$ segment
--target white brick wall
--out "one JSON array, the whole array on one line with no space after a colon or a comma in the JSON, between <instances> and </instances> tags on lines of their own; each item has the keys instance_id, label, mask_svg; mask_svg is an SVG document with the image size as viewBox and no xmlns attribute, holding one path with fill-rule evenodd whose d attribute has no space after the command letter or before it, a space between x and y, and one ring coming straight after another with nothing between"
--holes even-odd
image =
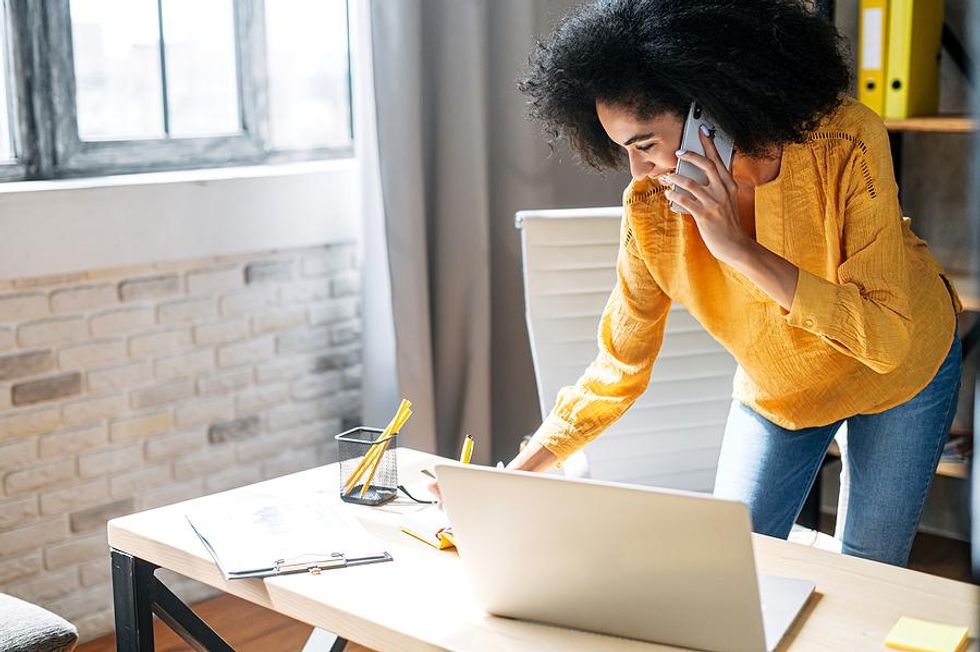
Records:
<instances>
[{"instance_id":1,"label":"white brick wall","mask_svg":"<svg viewBox=\"0 0 980 652\"><path fill-rule=\"evenodd\" d=\"M317 248L157 265L122 271L99 271L55 279L19 279L0 285L0 589L40 604L76 623L84 641L111 631L112 617L105 521L122 513L164 505L332 461L333 435L360 419L360 330L357 255L354 245L345 243ZM208 591L189 582L181 589L190 596L205 596Z\"/></svg>"}]
</instances>

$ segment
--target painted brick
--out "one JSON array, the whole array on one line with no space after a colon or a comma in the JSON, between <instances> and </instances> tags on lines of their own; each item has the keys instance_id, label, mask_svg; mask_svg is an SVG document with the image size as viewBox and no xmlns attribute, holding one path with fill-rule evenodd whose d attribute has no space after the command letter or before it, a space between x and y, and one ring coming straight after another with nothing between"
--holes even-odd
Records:
<instances>
[{"instance_id":1,"label":"painted brick","mask_svg":"<svg viewBox=\"0 0 980 652\"><path fill-rule=\"evenodd\" d=\"M12 400L11 387L8 385L0 385L0 412L4 412L12 408L13 405Z\"/></svg>"},{"instance_id":2,"label":"painted brick","mask_svg":"<svg viewBox=\"0 0 980 652\"><path fill-rule=\"evenodd\" d=\"M172 471L170 463L153 466L143 466L138 469L117 475L110 478L110 492L113 497L131 497L142 493L146 490L166 485L172 481Z\"/></svg>"},{"instance_id":3,"label":"painted brick","mask_svg":"<svg viewBox=\"0 0 980 652\"><path fill-rule=\"evenodd\" d=\"M141 357L163 355L176 352L190 347L191 343L190 329L172 329L164 331L133 336L129 341L129 349L130 355Z\"/></svg>"},{"instance_id":4,"label":"painted brick","mask_svg":"<svg viewBox=\"0 0 980 652\"><path fill-rule=\"evenodd\" d=\"M39 511L38 502L36 496L29 496L31 497L9 500L0 500L0 529L7 529L21 525L25 525L39 516Z\"/></svg>"},{"instance_id":5,"label":"painted brick","mask_svg":"<svg viewBox=\"0 0 980 652\"><path fill-rule=\"evenodd\" d=\"M308 304L312 302L327 300L332 296L330 283L325 279L307 281L290 283L280 289L280 298L283 304L291 305L300 304Z\"/></svg>"},{"instance_id":6,"label":"painted brick","mask_svg":"<svg viewBox=\"0 0 980 652\"><path fill-rule=\"evenodd\" d=\"M361 354L360 345L354 346L338 347L316 357L312 367L312 372L318 372L330 369L343 369L359 363L361 360Z\"/></svg>"},{"instance_id":7,"label":"painted brick","mask_svg":"<svg viewBox=\"0 0 980 652\"><path fill-rule=\"evenodd\" d=\"M208 442L206 429L201 428L195 430L167 433L147 439L144 444L145 457L149 460L172 459L204 447Z\"/></svg>"},{"instance_id":8,"label":"painted brick","mask_svg":"<svg viewBox=\"0 0 980 652\"><path fill-rule=\"evenodd\" d=\"M131 403L134 408L152 407L175 402L194 396L194 384L192 380L182 379L134 390L131 394Z\"/></svg>"},{"instance_id":9,"label":"painted brick","mask_svg":"<svg viewBox=\"0 0 980 652\"><path fill-rule=\"evenodd\" d=\"M94 586L77 590L70 594L46 603L46 608L71 622L75 622L87 616L103 612L112 608L112 592L105 586Z\"/></svg>"},{"instance_id":10,"label":"painted brick","mask_svg":"<svg viewBox=\"0 0 980 652\"><path fill-rule=\"evenodd\" d=\"M98 337L124 335L141 332L149 329L155 324L155 310L148 305L114 310L100 313L90 318L90 328L93 335Z\"/></svg>"},{"instance_id":11,"label":"painted brick","mask_svg":"<svg viewBox=\"0 0 980 652\"><path fill-rule=\"evenodd\" d=\"M275 340L269 336L222 345L218 349L218 358L219 366L224 367L238 366L258 362L269 358L275 355Z\"/></svg>"},{"instance_id":12,"label":"painted brick","mask_svg":"<svg viewBox=\"0 0 980 652\"><path fill-rule=\"evenodd\" d=\"M256 366L256 381L263 384L295 379L310 372L313 362L309 357L303 356L286 359L274 359L267 362L261 363Z\"/></svg>"},{"instance_id":13,"label":"painted brick","mask_svg":"<svg viewBox=\"0 0 980 652\"><path fill-rule=\"evenodd\" d=\"M233 317L259 314L278 304L277 294L268 290L247 290L224 295L219 302L221 315L227 317Z\"/></svg>"},{"instance_id":14,"label":"painted brick","mask_svg":"<svg viewBox=\"0 0 980 652\"><path fill-rule=\"evenodd\" d=\"M142 457L142 446L139 442L122 447L97 451L79 456L78 461L80 474L84 477L91 477L104 475L115 472L132 469L140 465Z\"/></svg>"},{"instance_id":15,"label":"painted brick","mask_svg":"<svg viewBox=\"0 0 980 652\"><path fill-rule=\"evenodd\" d=\"M331 345L341 345L350 344L359 341L362 334L361 323L358 319L334 325L331 329Z\"/></svg>"},{"instance_id":16,"label":"painted brick","mask_svg":"<svg viewBox=\"0 0 980 652\"><path fill-rule=\"evenodd\" d=\"M262 410L285 403L289 400L289 385L285 383L279 383L250 388L236 395L236 412L240 415Z\"/></svg>"},{"instance_id":17,"label":"painted brick","mask_svg":"<svg viewBox=\"0 0 980 652\"><path fill-rule=\"evenodd\" d=\"M4 480L4 487L6 494L11 496L22 493L48 487L53 487L72 480L76 477L75 470L75 463L73 459L66 459L35 465L30 467L8 473Z\"/></svg>"},{"instance_id":18,"label":"painted brick","mask_svg":"<svg viewBox=\"0 0 980 652\"><path fill-rule=\"evenodd\" d=\"M49 570L96 560L107 560L109 549L106 533L102 532L93 535L70 538L66 541L49 545L44 550L44 557L45 567Z\"/></svg>"},{"instance_id":19,"label":"painted brick","mask_svg":"<svg viewBox=\"0 0 980 652\"><path fill-rule=\"evenodd\" d=\"M305 309L301 308L295 308L293 309L280 309L252 317L252 332L257 335L287 329L305 324L307 314Z\"/></svg>"},{"instance_id":20,"label":"painted brick","mask_svg":"<svg viewBox=\"0 0 980 652\"><path fill-rule=\"evenodd\" d=\"M362 386L363 367L360 364L344 370L342 375L343 379L343 387L346 389L356 389Z\"/></svg>"},{"instance_id":21,"label":"painted brick","mask_svg":"<svg viewBox=\"0 0 980 652\"><path fill-rule=\"evenodd\" d=\"M342 376L340 372L334 371L329 371L324 373L313 375L309 375L292 382L291 391L293 398L300 400L304 400L326 396L342 388Z\"/></svg>"},{"instance_id":22,"label":"painted brick","mask_svg":"<svg viewBox=\"0 0 980 652\"><path fill-rule=\"evenodd\" d=\"M193 477L201 477L233 465L235 461L235 454L234 447L229 445L212 446L200 451L189 454L178 459L174 463L174 475L176 480L180 481L189 479Z\"/></svg>"},{"instance_id":23,"label":"painted brick","mask_svg":"<svg viewBox=\"0 0 980 652\"><path fill-rule=\"evenodd\" d=\"M9 327L2 327L0 330L0 351L5 351L11 349L15 346L15 337L14 330Z\"/></svg>"},{"instance_id":24,"label":"painted brick","mask_svg":"<svg viewBox=\"0 0 980 652\"><path fill-rule=\"evenodd\" d=\"M94 449L107 443L108 439L106 425L103 423L80 429L45 434L40 437L40 454L42 458L60 457Z\"/></svg>"},{"instance_id":25,"label":"painted brick","mask_svg":"<svg viewBox=\"0 0 980 652\"><path fill-rule=\"evenodd\" d=\"M349 269L353 266L354 257L352 248L348 246L332 246L321 252L304 256L302 260L302 275L306 277L316 277L325 276Z\"/></svg>"},{"instance_id":26,"label":"painted brick","mask_svg":"<svg viewBox=\"0 0 980 652\"><path fill-rule=\"evenodd\" d=\"M150 413L142 414L131 417L112 420L109 425L110 439L115 442L131 441L137 439L143 439L167 432L172 428L173 422L170 413L166 411L157 411Z\"/></svg>"},{"instance_id":27,"label":"painted brick","mask_svg":"<svg viewBox=\"0 0 980 652\"><path fill-rule=\"evenodd\" d=\"M55 360L51 350L40 350L0 356L0 380L10 380L45 373L55 368Z\"/></svg>"},{"instance_id":28,"label":"painted brick","mask_svg":"<svg viewBox=\"0 0 980 652\"><path fill-rule=\"evenodd\" d=\"M102 557L83 564L79 566L79 573L82 587L87 587L99 584L105 584L109 581L111 573L111 562L107 555L104 551Z\"/></svg>"},{"instance_id":29,"label":"painted brick","mask_svg":"<svg viewBox=\"0 0 980 652\"><path fill-rule=\"evenodd\" d=\"M156 377L160 379L170 379L191 377L210 370L214 369L215 353L210 349L202 349L191 352L159 359L154 364Z\"/></svg>"},{"instance_id":30,"label":"painted brick","mask_svg":"<svg viewBox=\"0 0 980 652\"><path fill-rule=\"evenodd\" d=\"M289 450L278 457L263 463L263 478L273 478L313 468L321 464L318 459L317 453L315 448Z\"/></svg>"},{"instance_id":31,"label":"painted brick","mask_svg":"<svg viewBox=\"0 0 980 652\"><path fill-rule=\"evenodd\" d=\"M68 569L56 572L46 572L34 578L10 584L5 587L5 592L13 596L30 602L45 603L53 599L70 593L79 587L79 577L76 569Z\"/></svg>"},{"instance_id":32,"label":"painted brick","mask_svg":"<svg viewBox=\"0 0 980 652\"><path fill-rule=\"evenodd\" d=\"M122 301L130 301L165 298L179 293L179 279L176 274L125 280L119 283L119 296Z\"/></svg>"},{"instance_id":33,"label":"painted brick","mask_svg":"<svg viewBox=\"0 0 980 652\"><path fill-rule=\"evenodd\" d=\"M17 332L18 344L22 347L28 347L41 346L59 343L75 342L87 338L87 327L84 317L71 317L69 318L58 318L24 323L19 326Z\"/></svg>"},{"instance_id":34,"label":"painted brick","mask_svg":"<svg viewBox=\"0 0 980 652\"><path fill-rule=\"evenodd\" d=\"M36 575L42 571L41 551L35 551L25 556L14 558L0 562L0 586L14 580L24 577L32 576Z\"/></svg>"},{"instance_id":35,"label":"painted brick","mask_svg":"<svg viewBox=\"0 0 980 652\"><path fill-rule=\"evenodd\" d=\"M134 498L129 498L116 501L95 507L71 513L69 521L71 530L77 533L81 533L104 529L108 520L134 512Z\"/></svg>"},{"instance_id":36,"label":"painted brick","mask_svg":"<svg viewBox=\"0 0 980 652\"><path fill-rule=\"evenodd\" d=\"M232 396L221 396L213 398L199 400L178 405L175 411L175 424L182 429L211 422L231 419L234 414L234 402Z\"/></svg>"},{"instance_id":37,"label":"painted brick","mask_svg":"<svg viewBox=\"0 0 980 652\"><path fill-rule=\"evenodd\" d=\"M249 386L252 382L253 375L251 367L243 367L206 375L197 379L197 392L203 396L229 393Z\"/></svg>"},{"instance_id":38,"label":"painted brick","mask_svg":"<svg viewBox=\"0 0 980 652\"><path fill-rule=\"evenodd\" d=\"M211 443L220 443L228 441L234 441L256 437L261 431L261 419L255 415L213 424L208 429L208 438Z\"/></svg>"},{"instance_id":39,"label":"painted brick","mask_svg":"<svg viewBox=\"0 0 980 652\"><path fill-rule=\"evenodd\" d=\"M360 274L355 271L336 275L331 281L331 294L336 297L349 296L359 294L361 290L361 281Z\"/></svg>"},{"instance_id":40,"label":"painted brick","mask_svg":"<svg viewBox=\"0 0 980 652\"><path fill-rule=\"evenodd\" d=\"M78 617L74 617L71 621L76 627L80 641L91 641L109 634L113 631L114 623L114 613L111 609Z\"/></svg>"},{"instance_id":41,"label":"painted brick","mask_svg":"<svg viewBox=\"0 0 980 652\"><path fill-rule=\"evenodd\" d=\"M21 321L49 315L49 307L47 297L41 293L20 293L16 294L10 294L0 297L0 322L10 322Z\"/></svg>"},{"instance_id":42,"label":"painted brick","mask_svg":"<svg viewBox=\"0 0 980 652\"><path fill-rule=\"evenodd\" d=\"M357 317L359 313L359 301L355 298L346 298L342 299L334 299L313 304L309 306L309 320L312 325L326 324L351 319Z\"/></svg>"},{"instance_id":43,"label":"painted brick","mask_svg":"<svg viewBox=\"0 0 980 652\"><path fill-rule=\"evenodd\" d=\"M44 433L56 430L61 424L59 410L55 407L45 407L45 408L17 411L0 417L0 441L7 439Z\"/></svg>"},{"instance_id":44,"label":"painted brick","mask_svg":"<svg viewBox=\"0 0 980 652\"><path fill-rule=\"evenodd\" d=\"M311 352L326 349L330 346L330 329L325 326L300 328L279 335L276 340L276 350L281 355Z\"/></svg>"},{"instance_id":45,"label":"painted brick","mask_svg":"<svg viewBox=\"0 0 980 652\"><path fill-rule=\"evenodd\" d=\"M272 261L258 261L247 264L244 269L244 276L246 284L252 285L253 284L275 282L283 282L292 279L293 273L293 262L289 260L276 260Z\"/></svg>"},{"instance_id":46,"label":"painted brick","mask_svg":"<svg viewBox=\"0 0 980 652\"><path fill-rule=\"evenodd\" d=\"M258 482L263 481L262 464L256 464L251 466L245 466L237 465L209 475L205 481L205 488L208 493L220 492Z\"/></svg>"},{"instance_id":47,"label":"painted brick","mask_svg":"<svg viewBox=\"0 0 980 652\"><path fill-rule=\"evenodd\" d=\"M268 428L270 432L275 432L292 428L299 425L316 421L319 416L319 411L314 401L313 402L293 403L281 406L268 412Z\"/></svg>"},{"instance_id":48,"label":"painted brick","mask_svg":"<svg viewBox=\"0 0 980 652\"><path fill-rule=\"evenodd\" d=\"M23 527L0 531L0 559L16 556L20 553L36 550L45 544L64 539L68 534L67 518L55 518L39 521Z\"/></svg>"},{"instance_id":49,"label":"painted brick","mask_svg":"<svg viewBox=\"0 0 980 652\"><path fill-rule=\"evenodd\" d=\"M152 364L146 360L136 363L90 371L87 375L87 390L91 394L116 393L122 391L126 391L141 385L152 379Z\"/></svg>"},{"instance_id":50,"label":"painted brick","mask_svg":"<svg viewBox=\"0 0 980 652\"><path fill-rule=\"evenodd\" d=\"M38 444L36 439L32 438L19 439L5 444L0 444L0 472L20 467L37 459Z\"/></svg>"},{"instance_id":51,"label":"painted brick","mask_svg":"<svg viewBox=\"0 0 980 652\"><path fill-rule=\"evenodd\" d=\"M293 431L286 430L281 432L267 433L262 436L240 441L236 447L236 459L240 462L246 463L265 460L276 456L288 447L292 442ZM304 429L312 426L303 426Z\"/></svg>"},{"instance_id":52,"label":"painted brick","mask_svg":"<svg viewBox=\"0 0 980 652\"><path fill-rule=\"evenodd\" d=\"M61 369L88 369L94 367L101 367L124 361L127 356L127 348L125 340L121 339L114 340L101 340L77 346L62 349L59 354L59 361Z\"/></svg>"},{"instance_id":53,"label":"painted brick","mask_svg":"<svg viewBox=\"0 0 980 652\"><path fill-rule=\"evenodd\" d=\"M108 482L102 478L95 480L89 481L52 491L45 492L40 495L41 514L46 515L59 514L93 506L103 503L108 499Z\"/></svg>"},{"instance_id":54,"label":"painted brick","mask_svg":"<svg viewBox=\"0 0 980 652\"><path fill-rule=\"evenodd\" d=\"M15 384L12 388L12 403L17 406L29 405L63 398L81 394L81 373L74 372Z\"/></svg>"},{"instance_id":55,"label":"painted brick","mask_svg":"<svg viewBox=\"0 0 980 652\"><path fill-rule=\"evenodd\" d=\"M195 344L204 345L229 342L244 338L250 334L249 322L245 319L238 319L198 325L193 328L193 337Z\"/></svg>"},{"instance_id":56,"label":"painted brick","mask_svg":"<svg viewBox=\"0 0 980 652\"><path fill-rule=\"evenodd\" d=\"M211 298L200 298L164 303L158 306L158 321L162 324L182 323L211 319L217 317L217 306L215 300Z\"/></svg>"},{"instance_id":57,"label":"painted brick","mask_svg":"<svg viewBox=\"0 0 980 652\"><path fill-rule=\"evenodd\" d=\"M140 497L140 510L146 510L187 500L204 495L204 480L201 476L184 482L171 483L158 489L147 492Z\"/></svg>"},{"instance_id":58,"label":"painted brick","mask_svg":"<svg viewBox=\"0 0 980 652\"><path fill-rule=\"evenodd\" d=\"M192 294L215 294L232 290L242 287L244 283L244 274L242 268L238 265L234 265L222 268L198 270L188 272L186 276L188 292Z\"/></svg>"},{"instance_id":59,"label":"painted brick","mask_svg":"<svg viewBox=\"0 0 980 652\"><path fill-rule=\"evenodd\" d=\"M53 292L50 297L52 311L57 313L70 312L80 312L100 308L114 304L118 302L118 295L114 285L92 285L61 289Z\"/></svg>"},{"instance_id":60,"label":"painted brick","mask_svg":"<svg viewBox=\"0 0 980 652\"><path fill-rule=\"evenodd\" d=\"M88 425L103 419L126 411L127 405L125 394L119 394L82 400L62 405L62 418L65 425L69 427Z\"/></svg>"}]
</instances>

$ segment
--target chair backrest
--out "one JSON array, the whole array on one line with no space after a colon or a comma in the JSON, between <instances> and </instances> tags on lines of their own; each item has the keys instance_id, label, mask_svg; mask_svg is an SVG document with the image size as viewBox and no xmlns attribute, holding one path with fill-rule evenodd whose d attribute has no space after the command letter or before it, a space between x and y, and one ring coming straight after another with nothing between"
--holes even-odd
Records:
<instances>
[{"instance_id":1,"label":"chair backrest","mask_svg":"<svg viewBox=\"0 0 980 652\"><path fill-rule=\"evenodd\" d=\"M649 388L617 423L585 448L590 478L711 492L731 396L732 381L736 366L734 359L681 305L672 304L662 350L655 363ZM574 383L596 355L598 320L616 280L615 269L622 215L621 207L520 212L515 220L521 232L527 325L543 418L550 410L560 388Z\"/></svg>"}]
</instances>

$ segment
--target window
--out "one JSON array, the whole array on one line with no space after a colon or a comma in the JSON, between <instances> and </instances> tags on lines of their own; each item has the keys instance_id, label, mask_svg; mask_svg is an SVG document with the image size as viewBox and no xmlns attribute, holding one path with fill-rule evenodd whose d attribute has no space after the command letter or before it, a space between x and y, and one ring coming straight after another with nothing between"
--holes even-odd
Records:
<instances>
[{"instance_id":1,"label":"window","mask_svg":"<svg viewBox=\"0 0 980 652\"><path fill-rule=\"evenodd\" d=\"M24 88L0 87L0 160L19 168L21 178L47 178L350 156L352 147L350 75L347 6L344 0L5 0L8 30L1 34L4 70L11 56L35 72L33 86L25 76L6 74ZM11 48L4 37L9 32L23 34L30 47ZM32 118L20 129L10 117L16 108ZM20 152L15 145L19 133L21 141L34 145Z\"/></svg>"}]
</instances>

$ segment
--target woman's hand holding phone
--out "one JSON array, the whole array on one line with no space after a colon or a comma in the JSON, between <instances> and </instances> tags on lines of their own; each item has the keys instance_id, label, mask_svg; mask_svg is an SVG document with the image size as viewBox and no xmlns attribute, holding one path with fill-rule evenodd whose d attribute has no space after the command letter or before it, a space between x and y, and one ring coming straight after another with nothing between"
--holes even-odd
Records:
<instances>
[{"instance_id":1,"label":"woman's hand holding phone","mask_svg":"<svg viewBox=\"0 0 980 652\"><path fill-rule=\"evenodd\" d=\"M694 219L704 242L712 255L723 262L732 263L749 249L752 241L742 228L738 212L737 185L732 175L723 162L711 136L699 129L699 134L706 156L691 152L678 151L677 157L694 165L705 173L708 183L703 185L688 177L675 173L667 176L666 180L669 184L685 189L690 195L669 190L665 194L666 198L687 210Z\"/></svg>"}]
</instances>

